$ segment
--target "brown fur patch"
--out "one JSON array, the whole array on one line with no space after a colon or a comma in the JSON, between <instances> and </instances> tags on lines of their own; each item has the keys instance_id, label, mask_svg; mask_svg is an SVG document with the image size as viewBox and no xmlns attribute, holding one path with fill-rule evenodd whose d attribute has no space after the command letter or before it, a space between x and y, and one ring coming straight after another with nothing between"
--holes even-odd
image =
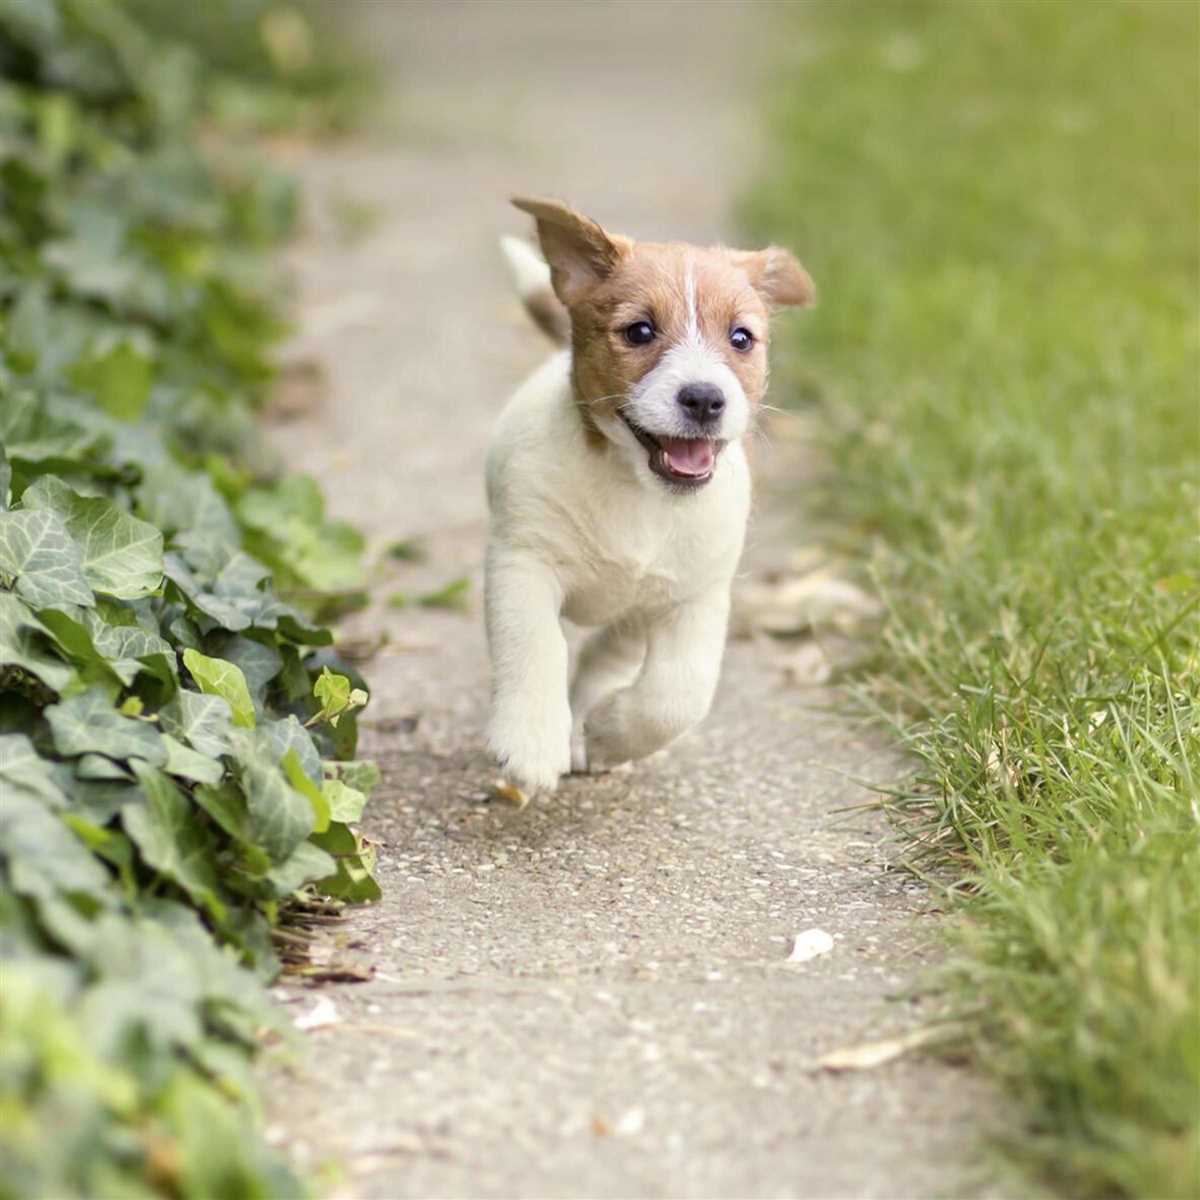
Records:
<instances>
[{"instance_id":1,"label":"brown fur patch","mask_svg":"<svg viewBox=\"0 0 1200 1200\"><path fill-rule=\"evenodd\" d=\"M547 287L523 298L525 307L536 326L554 343L561 346L569 343L571 336L571 329L568 311L557 298L551 288Z\"/></svg>"}]
</instances>

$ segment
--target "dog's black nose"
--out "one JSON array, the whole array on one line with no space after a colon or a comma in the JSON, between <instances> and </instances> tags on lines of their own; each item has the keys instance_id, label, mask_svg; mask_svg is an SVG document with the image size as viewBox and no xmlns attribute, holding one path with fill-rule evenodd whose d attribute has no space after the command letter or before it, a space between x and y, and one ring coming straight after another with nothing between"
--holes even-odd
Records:
<instances>
[{"instance_id":1,"label":"dog's black nose","mask_svg":"<svg viewBox=\"0 0 1200 1200\"><path fill-rule=\"evenodd\" d=\"M684 386L678 393L677 400L680 406L689 417L700 424L710 424L719 418L725 406L725 399L721 391L716 385L709 383L692 383Z\"/></svg>"}]
</instances>

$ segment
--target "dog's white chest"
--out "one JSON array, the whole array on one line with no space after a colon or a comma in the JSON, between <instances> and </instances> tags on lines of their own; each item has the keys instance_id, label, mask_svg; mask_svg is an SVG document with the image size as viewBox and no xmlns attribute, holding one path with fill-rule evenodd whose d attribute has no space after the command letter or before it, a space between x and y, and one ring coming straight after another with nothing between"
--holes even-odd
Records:
<instances>
[{"instance_id":1,"label":"dog's white chest","mask_svg":"<svg viewBox=\"0 0 1200 1200\"><path fill-rule=\"evenodd\" d=\"M667 497L665 503L648 502L644 490L619 498L610 494L609 504L597 507L585 525L575 524L563 547L562 574L565 590L564 616L582 625L606 624L628 612L659 612L728 579L740 552L746 509L737 494L721 496L723 503L713 503L718 496ZM739 488L721 488L722 493L736 493Z\"/></svg>"},{"instance_id":2,"label":"dog's white chest","mask_svg":"<svg viewBox=\"0 0 1200 1200\"><path fill-rule=\"evenodd\" d=\"M616 457L589 450L569 393L568 360L563 356L551 361L522 388L500 418L493 444L488 479L494 538L513 548L522 548L552 567L562 587L564 616L581 625L602 625L635 610L656 612L729 583L740 555L750 503L749 470L740 444L729 445L720 459L712 481L696 494L675 495L657 480L640 478Z\"/></svg>"}]
</instances>

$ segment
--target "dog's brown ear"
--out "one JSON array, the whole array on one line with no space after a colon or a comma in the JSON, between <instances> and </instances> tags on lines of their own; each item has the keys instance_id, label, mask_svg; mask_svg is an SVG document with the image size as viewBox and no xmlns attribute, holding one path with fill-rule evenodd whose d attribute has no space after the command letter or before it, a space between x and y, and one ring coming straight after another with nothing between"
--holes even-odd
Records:
<instances>
[{"instance_id":1,"label":"dog's brown ear","mask_svg":"<svg viewBox=\"0 0 1200 1200\"><path fill-rule=\"evenodd\" d=\"M632 245L629 239L609 234L597 223L557 201L520 197L513 197L512 204L535 218L542 252L551 270L552 286L560 301L568 307L573 306L597 283L607 276Z\"/></svg>"},{"instance_id":2,"label":"dog's brown ear","mask_svg":"<svg viewBox=\"0 0 1200 1200\"><path fill-rule=\"evenodd\" d=\"M814 283L808 273L791 252L781 247L772 246L760 251L741 251L733 253L734 260L748 275L752 284L770 306L786 306L809 307L815 303L816 291Z\"/></svg>"}]
</instances>

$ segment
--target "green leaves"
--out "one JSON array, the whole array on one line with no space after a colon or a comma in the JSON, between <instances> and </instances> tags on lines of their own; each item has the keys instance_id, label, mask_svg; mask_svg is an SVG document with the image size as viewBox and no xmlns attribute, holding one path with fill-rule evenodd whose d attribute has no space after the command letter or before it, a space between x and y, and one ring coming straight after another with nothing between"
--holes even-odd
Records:
<instances>
[{"instance_id":1,"label":"green leaves","mask_svg":"<svg viewBox=\"0 0 1200 1200\"><path fill-rule=\"evenodd\" d=\"M404 592L396 592L388 597L389 607L402 608L415 604L427 608L444 608L462 611L469 606L470 580L466 577L459 577L430 592L414 596Z\"/></svg>"},{"instance_id":2,"label":"green leaves","mask_svg":"<svg viewBox=\"0 0 1200 1200\"><path fill-rule=\"evenodd\" d=\"M296 749L289 749L279 763L293 788L308 799L313 813L313 821L312 832L320 833L329 829L331 812L330 802L322 789L318 788L304 771Z\"/></svg>"},{"instance_id":3,"label":"green leaves","mask_svg":"<svg viewBox=\"0 0 1200 1200\"><path fill-rule=\"evenodd\" d=\"M222 698L229 707L234 725L253 729L256 723L255 710L243 672L235 665L220 659L208 657L193 649L183 651L184 664L203 693Z\"/></svg>"},{"instance_id":4,"label":"green leaves","mask_svg":"<svg viewBox=\"0 0 1200 1200\"><path fill-rule=\"evenodd\" d=\"M345 523L328 521L325 516L323 499L315 482L306 476L292 475L270 488L253 488L240 499L237 510L239 517L251 532L251 543L260 557L293 576L307 587L333 592L361 588L363 580L362 558L364 543L360 534Z\"/></svg>"},{"instance_id":5,"label":"green leaves","mask_svg":"<svg viewBox=\"0 0 1200 1200\"><path fill-rule=\"evenodd\" d=\"M240 731L235 737L235 753L238 777L246 797L249 834L254 843L262 848L274 863L283 862L313 830L318 820L309 798L294 788L281 766L269 736L264 730Z\"/></svg>"},{"instance_id":6,"label":"green leaves","mask_svg":"<svg viewBox=\"0 0 1200 1200\"><path fill-rule=\"evenodd\" d=\"M44 628L30 609L18 596L0 591L0 667L19 668L53 691L63 691L75 678L75 671L51 650Z\"/></svg>"},{"instance_id":7,"label":"green leaves","mask_svg":"<svg viewBox=\"0 0 1200 1200\"><path fill-rule=\"evenodd\" d=\"M103 498L81 496L57 478L47 475L28 488L22 498L23 508L53 513L60 518L81 552L83 576L94 590L121 599L134 599L154 593L161 584L163 565L163 539L160 531L124 512L111 501Z\"/></svg>"},{"instance_id":8,"label":"green leaves","mask_svg":"<svg viewBox=\"0 0 1200 1200\"><path fill-rule=\"evenodd\" d=\"M336 728L342 715L367 703L368 697L364 690L352 687L349 678L333 673L327 668L323 668L320 676L314 685L313 692L321 706L319 711L310 719L309 724L314 724L320 721L327 721Z\"/></svg>"},{"instance_id":9,"label":"green leaves","mask_svg":"<svg viewBox=\"0 0 1200 1200\"><path fill-rule=\"evenodd\" d=\"M210 832L197 821L193 807L167 776L147 763L135 763L134 767L143 790L143 802L127 805L121 812L122 824L139 849L145 861L181 887L217 921L223 921L227 909L219 896L219 887L213 863L213 847Z\"/></svg>"},{"instance_id":10,"label":"green leaves","mask_svg":"<svg viewBox=\"0 0 1200 1200\"><path fill-rule=\"evenodd\" d=\"M181 689L159 713L160 725L164 732L186 743L201 754L216 758L230 751L232 742L232 715L229 703L220 696L203 694Z\"/></svg>"},{"instance_id":11,"label":"green leaves","mask_svg":"<svg viewBox=\"0 0 1200 1200\"><path fill-rule=\"evenodd\" d=\"M50 809L62 809L68 806L51 763L36 752L29 738L22 734L0 735L0 793L9 798L23 792Z\"/></svg>"},{"instance_id":12,"label":"green leaves","mask_svg":"<svg viewBox=\"0 0 1200 1200\"><path fill-rule=\"evenodd\" d=\"M337 873L321 880L320 887L325 893L355 902L367 902L379 899L381 892L373 874L375 863L375 850L346 825L334 823L326 834L316 835L312 841L335 857L337 864Z\"/></svg>"},{"instance_id":13,"label":"green leaves","mask_svg":"<svg viewBox=\"0 0 1200 1200\"><path fill-rule=\"evenodd\" d=\"M244 159L195 150L200 91L252 104L257 94L240 73L264 35L259 2L223 4L195 22L147 3L0 2L0 563L0 939L5 962L0 998L0 1194L63 1196L297 1196L303 1189L259 1143L238 1089L249 1088L248 1057L271 1018L260 984L279 970L271 929L296 891L369 892L369 851L343 823L362 811L351 782L331 790L321 753L353 752L354 717L310 735L302 724L321 707L312 695L313 647L333 642L310 618L361 579L361 536L329 518L311 479L276 479L253 420L281 322L272 270L257 255L284 232L296 206L290 182ZM231 54L215 65L178 40L187 29L229 33ZM345 865L311 837L353 847Z\"/></svg>"},{"instance_id":14,"label":"green leaves","mask_svg":"<svg viewBox=\"0 0 1200 1200\"><path fill-rule=\"evenodd\" d=\"M141 417L150 393L152 374L150 357L126 338L119 338L105 348L78 362L72 373L72 381L83 390L93 393L101 409L122 420L135 421Z\"/></svg>"},{"instance_id":15,"label":"green leaves","mask_svg":"<svg viewBox=\"0 0 1200 1200\"><path fill-rule=\"evenodd\" d=\"M161 765L166 761L166 751L155 725L140 719L123 715L114 707L110 698L101 689L93 689L45 709L45 715L53 734L55 747L61 755L68 757L94 752L113 759L139 758L147 763Z\"/></svg>"},{"instance_id":16,"label":"green leaves","mask_svg":"<svg viewBox=\"0 0 1200 1200\"><path fill-rule=\"evenodd\" d=\"M17 591L31 606L38 608L61 604L89 606L94 603L92 590L85 575L82 553L59 515L49 511L0 512L0 579L6 578L14 583Z\"/></svg>"},{"instance_id":17,"label":"green leaves","mask_svg":"<svg viewBox=\"0 0 1200 1200\"><path fill-rule=\"evenodd\" d=\"M93 897L104 894L108 881L107 872L66 825L27 793L7 794L0 810L0 855L7 864L7 876L13 890L23 896L39 899L51 899L63 894Z\"/></svg>"},{"instance_id":18,"label":"green leaves","mask_svg":"<svg viewBox=\"0 0 1200 1200\"><path fill-rule=\"evenodd\" d=\"M344 823L355 823L360 820L366 803L365 794L337 779L329 779L324 781L322 788L327 812L332 819Z\"/></svg>"}]
</instances>

